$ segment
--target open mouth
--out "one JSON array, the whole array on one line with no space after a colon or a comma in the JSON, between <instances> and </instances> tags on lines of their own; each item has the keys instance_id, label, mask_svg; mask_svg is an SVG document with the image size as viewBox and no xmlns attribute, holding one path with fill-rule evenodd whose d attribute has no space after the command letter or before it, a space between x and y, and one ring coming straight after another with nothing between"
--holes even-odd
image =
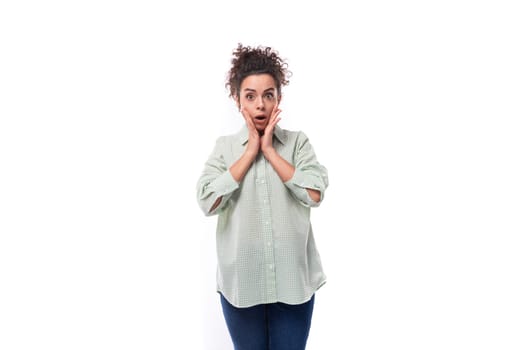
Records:
<instances>
[{"instance_id":1,"label":"open mouth","mask_svg":"<svg viewBox=\"0 0 525 350\"><path fill-rule=\"evenodd\" d=\"M263 121L267 118L263 115L261 116L256 116L255 119L259 121Z\"/></svg>"}]
</instances>

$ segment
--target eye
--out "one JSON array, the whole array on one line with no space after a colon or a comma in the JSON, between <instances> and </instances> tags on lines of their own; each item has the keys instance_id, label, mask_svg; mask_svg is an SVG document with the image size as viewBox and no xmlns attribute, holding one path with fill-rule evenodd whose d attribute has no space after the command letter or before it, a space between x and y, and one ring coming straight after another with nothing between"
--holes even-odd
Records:
<instances>
[{"instance_id":1,"label":"eye","mask_svg":"<svg viewBox=\"0 0 525 350\"><path fill-rule=\"evenodd\" d=\"M250 94L246 95L245 98L250 101L251 101L255 98L254 95Z\"/></svg>"},{"instance_id":2,"label":"eye","mask_svg":"<svg viewBox=\"0 0 525 350\"><path fill-rule=\"evenodd\" d=\"M267 93L263 96L269 100L273 100L274 98L274 94L272 93Z\"/></svg>"}]
</instances>

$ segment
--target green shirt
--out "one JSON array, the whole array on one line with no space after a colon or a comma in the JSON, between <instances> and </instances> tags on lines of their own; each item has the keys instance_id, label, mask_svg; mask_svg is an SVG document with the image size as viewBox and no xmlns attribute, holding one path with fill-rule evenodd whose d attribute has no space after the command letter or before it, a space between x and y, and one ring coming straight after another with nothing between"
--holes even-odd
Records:
<instances>
[{"instance_id":1,"label":"green shirt","mask_svg":"<svg viewBox=\"0 0 525 350\"><path fill-rule=\"evenodd\" d=\"M269 162L260 153L240 183L235 181L228 169L239 159L246 147L248 139L248 131L245 125L237 134L219 137L197 183L197 200L205 215L218 215L216 238L218 263L217 270L217 290L235 307L247 307L259 304L279 302L290 304L299 304L308 301L316 290L325 283L325 277L315 243L310 220L310 208L318 206L323 199L328 180L326 169L317 160L312 146L304 133L285 130L276 126L274 131L273 146L280 155L295 167L294 176L284 184ZM321 201L312 201L305 188L317 189L321 194ZM209 212L214 203L222 195L222 200L218 207Z\"/></svg>"}]
</instances>

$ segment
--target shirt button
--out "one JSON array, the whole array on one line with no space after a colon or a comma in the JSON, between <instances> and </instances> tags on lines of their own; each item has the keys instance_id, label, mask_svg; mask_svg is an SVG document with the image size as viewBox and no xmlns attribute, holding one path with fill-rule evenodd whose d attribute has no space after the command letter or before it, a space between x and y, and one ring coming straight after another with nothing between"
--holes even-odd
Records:
<instances>
[{"instance_id":1,"label":"shirt button","mask_svg":"<svg viewBox=\"0 0 525 350\"><path fill-rule=\"evenodd\" d=\"M270 270L273 270L273 265L269 264L271 265L268 266Z\"/></svg>"},{"instance_id":2,"label":"shirt button","mask_svg":"<svg viewBox=\"0 0 525 350\"><path fill-rule=\"evenodd\" d=\"M264 181L266 180L262 179L261 178L260 183L264 184L266 182Z\"/></svg>"},{"instance_id":3,"label":"shirt button","mask_svg":"<svg viewBox=\"0 0 525 350\"><path fill-rule=\"evenodd\" d=\"M263 202L265 204L269 203L268 202L268 200L264 199Z\"/></svg>"},{"instance_id":4,"label":"shirt button","mask_svg":"<svg viewBox=\"0 0 525 350\"><path fill-rule=\"evenodd\" d=\"M269 246L271 246L271 242L267 242L267 246L271 247Z\"/></svg>"}]
</instances>

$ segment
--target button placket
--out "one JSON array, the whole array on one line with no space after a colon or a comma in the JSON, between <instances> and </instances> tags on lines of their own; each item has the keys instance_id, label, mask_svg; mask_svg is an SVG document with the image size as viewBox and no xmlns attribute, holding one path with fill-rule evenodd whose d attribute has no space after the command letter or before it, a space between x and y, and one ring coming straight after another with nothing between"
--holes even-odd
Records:
<instances>
[{"instance_id":1,"label":"button placket","mask_svg":"<svg viewBox=\"0 0 525 350\"><path fill-rule=\"evenodd\" d=\"M265 243L263 247L264 251L265 272L266 280L265 282L267 298L273 301L276 297L276 286L275 263L273 246L273 234L271 218L271 212L269 196L269 189L267 183L267 160L262 156L256 163L256 178L258 202L261 209L262 221L263 226L262 231L263 236L262 239Z\"/></svg>"}]
</instances>

